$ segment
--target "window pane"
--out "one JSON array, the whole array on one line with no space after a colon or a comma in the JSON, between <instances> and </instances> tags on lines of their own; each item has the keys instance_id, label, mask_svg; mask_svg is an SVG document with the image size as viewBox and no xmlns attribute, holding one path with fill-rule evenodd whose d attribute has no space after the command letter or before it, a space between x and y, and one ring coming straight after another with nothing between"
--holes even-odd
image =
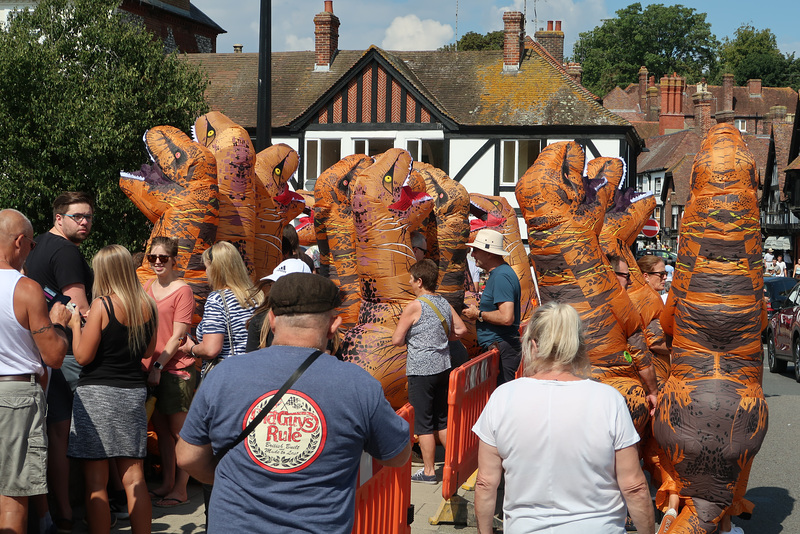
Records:
<instances>
[{"instance_id":1,"label":"window pane","mask_svg":"<svg viewBox=\"0 0 800 534\"><path fill-rule=\"evenodd\" d=\"M354 141L354 153L357 154L366 154L366 140L360 139L358 139Z\"/></svg>"},{"instance_id":2,"label":"window pane","mask_svg":"<svg viewBox=\"0 0 800 534\"><path fill-rule=\"evenodd\" d=\"M444 140L422 140L422 148L421 161L432 165L439 168L444 168Z\"/></svg>"},{"instance_id":3,"label":"window pane","mask_svg":"<svg viewBox=\"0 0 800 534\"><path fill-rule=\"evenodd\" d=\"M502 160L501 183L507 184L511 184L515 183L516 177L516 141L502 141Z\"/></svg>"},{"instance_id":4,"label":"window pane","mask_svg":"<svg viewBox=\"0 0 800 534\"><path fill-rule=\"evenodd\" d=\"M375 156L381 154L394 147L394 139L369 139L369 145L367 154L370 156Z\"/></svg>"},{"instance_id":5,"label":"window pane","mask_svg":"<svg viewBox=\"0 0 800 534\"><path fill-rule=\"evenodd\" d=\"M321 172L331 167L341 159L341 141L337 139L335 140L321 140Z\"/></svg>"},{"instance_id":6,"label":"window pane","mask_svg":"<svg viewBox=\"0 0 800 534\"><path fill-rule=\"evenodd\" d=\"M420 140L414 139L412 140L407 140L407 150L412 157L414 161L419 161L419 148L421 143Z\"/></svg>"},{"instance_id":7,"label":"window pane","mask_svg":"<svg viewBox=\"0 0 800 534\"><path fill-rule=\"evenodd\" d=\"M316 180L320 173L317 165L318 163L318 158L319 140L306 140L305 169L305 181Z\"/></svg>"}]
</instances>

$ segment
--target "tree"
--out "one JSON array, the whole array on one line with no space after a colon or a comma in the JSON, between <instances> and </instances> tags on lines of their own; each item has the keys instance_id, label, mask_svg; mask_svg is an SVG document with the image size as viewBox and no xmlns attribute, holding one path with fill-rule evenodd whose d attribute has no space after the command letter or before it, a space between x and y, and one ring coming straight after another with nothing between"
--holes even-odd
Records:
<instances>
[{"instance_id":1,"label":"tree","mask_svg":"<svg viewBox=\"0 0 800 534\"><path fill-rule=\"evenodd\" d=\"M638 72L641 66L646 66L650 72L658 77L676 72L686 77L689 84L698 81L713 69L718 43L704 14L681 5L650 4L643 10L640 3L635 3L616 12L616 18L606 20L599 26L588 32L581 33L573 49L573 60L581 63L583 70L582 84L595 93L603 96L616 85L624 86L638 81Z\"/></svg>"},{"instance_id":2,"label":"tree","mask_svg":"<svg viewBox=\"0 0 800 534\"><path fill-rule=\"evenodd\" d=\"M502 50L504 42L504 31L489 32L485 35L479 34L475 32L468 32L461 37L456 44L445 45L438 50L442 51L456 51L456 45L457 43L457 51L484 50Z\"/></svg>"},{"instance_id":3,"label":"tree","mask_svg":"<svg viewBox=\"0 0 800 534\"><path fill-rule=\"evenodd\" d=\"M722 74L733 73L736 85L744 85L748 80L757 78L762 80L762 84L767 87L777 87L791 85L794 59L794 55L785 55L780 52L775 35L769 29L759 30L748 24L742 24L734 33L734 39L724 37L719 49L719 72L712 82L720 84Z\"/></svg>"},{"instance_id":4,"label":"tree","mask_svg":"<svg viewBox=\"0 0 800 534\"><path fill-rule=\"evenodd\" d=\"M203 95L208 81L201 72L173 54L165 56L163 45L140 25L125 21L117 10L119 0L41 0L34 10L14 12L7 27L0 29L0 119L8 133L0 138L0 206L17 208L30 218L37 233L45 231L52 225L52 201L64 190L83 190L95 195L97 221L84 251L88 255L107 244L118 243L139 251L152 226L118 187L119 170L137 170L148 158L141 139L145 129L166 123L187 131L195 117L207 110Z\"/></svg>"}]
</instances>

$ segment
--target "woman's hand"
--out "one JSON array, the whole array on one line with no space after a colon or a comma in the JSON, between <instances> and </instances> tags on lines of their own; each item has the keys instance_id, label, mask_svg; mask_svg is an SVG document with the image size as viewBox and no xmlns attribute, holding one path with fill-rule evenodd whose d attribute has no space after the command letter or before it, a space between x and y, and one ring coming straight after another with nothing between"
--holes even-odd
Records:
<instances>
[{"instance_id":1,"label":"woman's hand","mask_svg":"<svg viewBox=\"0 0 800 534\"><path fill-rule=\"evenodd\" d=\"M147 383L150 386L155 386L159 385L160 381L161 371L160 369L152 368L148 374Z\"/></svg>"},{"instance_id":2,"label":"woman's hand","mask_svg":"<svg viewBox=\"0 0 800 534\"><path fill-rule=\"evenodd\" d=\"M179 346L178 350L186 354L190 354L191 349L197 344L191 337L187 335L185 340L183 344Z\"/></svg>"},{"instance_id":3,"label":"woman's hand","mask_svg":"<svg viewBox=\"0 0 800 534\"><path fill-rule=\"evenodd\" d=\"M82 316L76 306L72 311L68 321L68 327L73 330L77 327L80 330L82 320Z\"/></svg>"}]
</instances>

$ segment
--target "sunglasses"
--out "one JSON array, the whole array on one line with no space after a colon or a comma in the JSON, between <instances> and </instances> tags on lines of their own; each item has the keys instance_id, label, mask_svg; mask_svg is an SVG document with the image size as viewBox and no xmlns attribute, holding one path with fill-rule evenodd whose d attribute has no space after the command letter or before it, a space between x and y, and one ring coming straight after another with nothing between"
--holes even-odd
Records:
<instances>
[{"instance_id":1,"label":"sunglasses","mask_svg":"<svg viewBox=\"0 0 800 534\"><path fill-rule=\"evenodd\" d=\"M154 264L158 261L163 264L167 263L171 257L168 255L164 255L150 254L146 256L149 263Z\"/></svg>"},{"instance_id":2,"label":"sunglasses","mask_svg":"<svg viewBox=\"0 0 800 534\"><path fill-rule=\"evenodd\" d=\"M615 275L622 277L626 279L626 281L630 282L631 277L630 273L615 272Z\"/></svg>"},{"instance_id":3,"label":"sunglasses","mask_svg":"<svg viewBox=\"0 0 800 534\"><path fill-rule=\"evenodd\" d=\"M33 239L23 234L21 234L21 238L22 237L30 242L30 250L32 251L36 248L37 244L37 242Z\"/></svg>"},{"instance_id":4,"label":"sunglasses","mask_svg":"<svg viewBox=\"0 0 800 534\"><path fill-rule=\"evenodd\" d=\"M652 275L656 276L656 275L662 278L666 278L667 275L666 271L657 271L653 272L645 272L644 274Z\"/></svg>"}]
</instances>

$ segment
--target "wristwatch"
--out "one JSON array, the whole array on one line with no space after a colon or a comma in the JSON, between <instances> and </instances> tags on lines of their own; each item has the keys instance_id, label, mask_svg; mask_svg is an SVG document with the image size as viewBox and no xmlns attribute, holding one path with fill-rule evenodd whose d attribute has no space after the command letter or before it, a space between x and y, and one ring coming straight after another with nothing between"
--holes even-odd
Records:
<instances>
[{"instance_id":1,"label":"wristwatch","mask_svg":"<svg viewBox=\"0 0 800 534\"><path fill-rule=\"evenodd\" d=\"M482 311L479 311L478 317L477 318L479 322L483 322L485 320L482 317Z\"/></svg>"},{"instance_id":2,"label":"wristwatch","mask_svg":"<svg viewBox=\"0 0 800 534\"><path fill-rule=\"evenodd\" d=\"M194 353L194 345L191 346L189 350L189 353L191 357L197 357Z\"/></svg>"},{"instance_id":3,"label":"wristwatch","mask_svg":"<svg viewBox=\"0 0 800 534\"><path fill-rule=\"evenodd\" d=\"M160 362L156 361L153 364L153 368L158 370L162 370L164 367Z\"/></svg>"}]
</instances>

